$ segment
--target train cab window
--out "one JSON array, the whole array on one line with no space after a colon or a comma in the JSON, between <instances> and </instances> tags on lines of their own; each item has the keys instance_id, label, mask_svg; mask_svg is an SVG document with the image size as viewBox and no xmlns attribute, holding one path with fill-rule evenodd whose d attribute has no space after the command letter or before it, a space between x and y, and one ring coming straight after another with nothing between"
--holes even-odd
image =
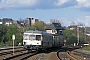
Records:
<instances>
[{"instance_id":1,"label":"train cab window","mask_svg":"<svg viewBox=\"0 0 90 60\"><path fill-rule=\"evenodd\" d=\"M24 34L24 40L28 40L29 39L29 35L28 34Z\"/></svg>"},{"instance_id":2,"label":"train cab window","mask_svg":"<svg viewBox=\"0 0 90 60\"><path fill-rule=\"evenodd\" d=\"M35 35L31 35L29 36L30 40L35 40Z\"/></svg>"},{"instance_id":3,"label":"train cab window","mask_svg":"<svg viewBox=\"0 0 90 60\"><path fill-rule=\"evenodd\" d=\"M60 31L60 35L63 35L63 31Z\"/></svg>"},{"instance_id":4,"label":"train cab window","mask_svg":"<svg viewBox=\"0 0 90 60\"><path fill-rule=\"evenodd\" d=\"M52 33L55 33L56 31L57 30L52 30Z\"/></svg>"},{"instance_id":5,"label":"train cab window","mask_svg":"<svg viewBox=\"0 0 90 60\"><path fill-rule=\"evenodd\" d=\"M41 40L41 35L36 35L36 40Z\"/></svg>"}]
</instances>

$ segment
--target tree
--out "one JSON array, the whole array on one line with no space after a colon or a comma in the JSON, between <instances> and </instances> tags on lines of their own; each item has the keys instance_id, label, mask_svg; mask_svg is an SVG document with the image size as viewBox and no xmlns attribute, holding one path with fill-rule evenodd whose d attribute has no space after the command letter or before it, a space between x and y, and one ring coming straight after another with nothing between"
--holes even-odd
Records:
<instances>
[{"instance_id":1,"label":"tree","mask_svg":"<svg viewBox=\"0 0 90 60\"><path fill-rule=\"evenodd\" d=\"M32 26L28 26L24 27L24 31L29 30L37 30L44 31L46 29L43 29L47 26L46 25L43 21L36 21Z\"/></svg>"},{"instance_id":2,"label":"tree","mask_svg":"<svg viewBox=\"0 0 90 60\"><path fill-rule=\"evenodd\" d=\"M9 45L12 45L12 36L14 33L15 37L15 44L19 44L17 43L22 42L22 36L21 31L16 25L12 24L9 26L7 26L7 31L5 36L5 40L7 43L8 44L9 42Z\"/></svg>"},{"instance_id":3,"label":"tree","mask_svg":"<svg viewBox=\"0 0 90 60\"><path fill-rule=\"evenodd\" d=\"M77 43L77 39L76 32L75 32L72 30L64 30L64 35L66 42L66 44L70 44Z\"/></svg>"},{"instance_id":4,"label":"tree","mask_svg":"<svg viewBox=\"0 0 90 60\"><path fill-rule=\"evenodd\" d=\"M37 30L39 30L44 31L44 30L46 26L46 24L42 21L36 21L34 25L32 26Z\"/></svg>"},{"instance_id":5,"label":"tree","mask_svg":"<svg viewBox=\"0 0 90 60\"><path fill-rule=\"evenodd\" d=\"M32 30L36 29L32 26L27 26L23 28L25 30L23 32L28 30Z\"/></svg>"},{"instance_id":6,"label":"tree","mask_svg":"<svg viewBox=\"0 0 90 60\"><path fill-rule=\"evenodd\" d=\"M5 44L5 35L7 31L7 26L5 25L0 25L0 42L4 42Z\"/></svg>"}]
</instances>

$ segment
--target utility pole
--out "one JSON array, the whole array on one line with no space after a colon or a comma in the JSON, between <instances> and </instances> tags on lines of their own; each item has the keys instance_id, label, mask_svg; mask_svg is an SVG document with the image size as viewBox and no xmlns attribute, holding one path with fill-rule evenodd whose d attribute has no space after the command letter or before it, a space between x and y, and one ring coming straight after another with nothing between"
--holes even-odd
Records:
<instances>
[{"instance_id":1,"label":"utility pole","mask_svg":"<svg viewBox=\"0 0 90 60\"><path fill-rule=\"evenodd\" d=\"M86 26L84 24L84 35L85 37L84 38L86 44Z\"/></svg>"},{"instance_id":2,"label":"utility pole","mask_svg":"<svg viewBox=\"0 0 90 60\"><path fill-rule=\"evenodd\" d=\"M79 45L79 27L77 27L77 36L78 42L77 40L77 45Z\"/></svg>"}]
</instances>

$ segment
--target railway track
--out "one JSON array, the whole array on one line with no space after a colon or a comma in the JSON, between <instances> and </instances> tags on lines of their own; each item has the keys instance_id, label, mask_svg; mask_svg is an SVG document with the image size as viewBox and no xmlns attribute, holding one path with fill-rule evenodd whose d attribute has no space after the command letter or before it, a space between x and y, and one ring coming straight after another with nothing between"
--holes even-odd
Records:
<instances>
[{"instance_id":1,"label":"railway track","mask_svg":"<svg viewBox=\"0 0 90 60\"><path fill-rule=\"evenodd\" d=\"M59 60L90 60L90 55L77 51L73 50L76 48L62 48L64 49L60 49L57 53L57 56Z\"/></svg>"},{"instance_id":2,"label":"railway track","mask_svg":"<svg viewBox=\"0 0 90 60\"><path fill-rule=\"evenodd\" d=\"M0 60L17 60L15 59L20 60L25 60L31 57L32 56L36 56L38 54L40 55L36 57L40 57L39 56L45 57L45 52L47 54L57 51L59 49L61 49L57 52L58 60L81 60L79 59L84 60L90 60L90 55L79 52L81 51L76 50L74 50L78 48L66 47L62 47L64 48L59 48L47 49L47 50L42 52L40 51L41 52L31 51L27 51L22 48L15 49L14 53L15 51L15 54L11 54L13 53L12 49L8 50L10 49L6 50L2 50L2 53L0 50ZM53 59L54 57L55 56L52 57ZM49 58L50 58L50 57L46 57ZM38 59L40 58L35 58ZM42 57L41 59L43 59ZM42 53L43 53L43 54L42 55Z\"/></svg>"},{"instance_id":3,"label":"railway track","mask_svg":"<svg viewBox=\"0 0 90 60\"><path fill-rule=\"evenodd\" d=\"M13 53L13 48L10 48L0 49L1 50L0 53L0 60L3 60L9 57L15 56L15 55L22 54L26 52L26 50L20 47L16 47L18 48L14 48L14 55Z\"/></svg>"},{"instance_id":4,"label":"railway track","mask_svg":"<svg viewBox=\"0 0 90 60\"><path fill-rule=\"evenodd\" d=\"M14 55L13 52L13 48L10 48L6 49L2 49L0 52L0 60L17 60L15 59L20 60L24 60L29 58L34 55L38 54L38 52L37 52L33 50L34 51L29 51L22 48L15 48L14 51ZM40 51L39 53L41 53Z\"/></svg>"},{"instance_id":5,"label":"railway track","mask_svg":"<svg viewBox=\"0 0 90 60\"><path fill-rule=\"evenodd\" d=\"M77 59L77 60L81 60L79 59L84 60L90 60L90 54L87 54L83 52L75 51L71 51L73 52L68 52L69 54L70 55Z\"/></svg>"},{"instance_id":6,"label":"railway track","mask_svg":"<svg viewBox=\"0 0 90 60\"><path fill-rule=\"evenodd\" d=\"M70 49L66 47L62 48L61 49L57 51L57 56L59 60L72 60L66 55L66 51L72 50L71 49L70 47Z\"/></svg>"},{"instance_id":7,"label":"railway track","mask_svg":"<svg viewBox=\"0 0 90 60\"><path fill-rule=\"evenodd\" d=\"M32 56L37 54L36 51L31 51L33 52L28 52L21 54L17 55L4 59L5 60L24 60Z\"/></svg>"},{"instance_id":8,"label":"railway track","mask_svg":"<svg viewBox=\"0 0 90 60\"><path fill-rule=\"evenodd\" d=\"M37 51L39 52L34 51L28 52L14 56L4 59L5 60L25 60L31 57L32 56L39 54L41 55L38 55L42 57L42 55L45 55L41 53L49 53L53 51L54 50L48 49L47 49L43 51ZM55 48L55 50L56 50L56 49ZM36 57L36 59L37 59L37 58ZM40 58L39 57L39 59L40 59Z\"/></svg>"},{"instance_id":9,"label":"railway track","mask_svg":"<svg viewBox=\"0 0 90 60\"><path fill-rule=\"evenodd\" d=\"M13 51L6 51L8 52L4 52L0 53L0 58L3 57L4 59L13 55ZM14 51L14 55L21 54L26 52L27 51L23 49L21 50L16 50Z\"/></svg>"}]
</instances>

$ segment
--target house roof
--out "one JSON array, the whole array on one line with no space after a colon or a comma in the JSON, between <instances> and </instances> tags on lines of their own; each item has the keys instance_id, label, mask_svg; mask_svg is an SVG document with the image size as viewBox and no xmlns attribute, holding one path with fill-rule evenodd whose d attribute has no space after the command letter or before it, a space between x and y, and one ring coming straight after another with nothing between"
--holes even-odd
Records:
<instances>
[{"instance_id":1,"label":"house roof","mask_svg":"<svg viewBox=\"0 0 90 60\"><path fill-rule=\"evenodd\" d=\"M71 25L67 27L71 28L76 28L78 26Z\"/></svg>"},{"instance_id":2,"label":"house roof","mask_svg":"<svg viewBox=\"0 0 90 60\"><path fill-rule=\"evenodd\" d=\"M59 30L63 30L64 29L61 25L60 23L53 23L46 27L46 30L53 29Z\"/></svg>"}]
</instances>

